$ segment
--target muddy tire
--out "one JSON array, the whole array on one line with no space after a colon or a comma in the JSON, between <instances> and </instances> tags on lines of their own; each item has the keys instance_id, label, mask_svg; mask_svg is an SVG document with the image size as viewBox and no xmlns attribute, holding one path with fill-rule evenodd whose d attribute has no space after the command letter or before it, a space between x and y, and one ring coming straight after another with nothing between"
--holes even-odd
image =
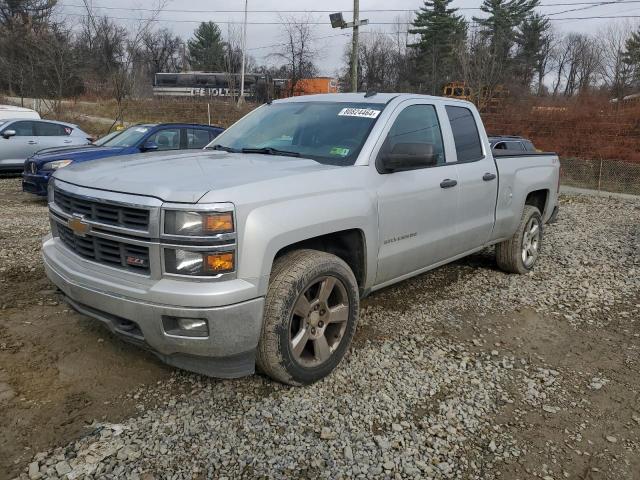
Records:
<instances>
[{"instance_id":1,"label":"muddy tire","mask_svg":"<svg viewBox=\"0 0 640 480\"><path fill-rule=\"evenodd\" d=\"M358 286L354 274L346 263L336 256L316 250L298 250L283 255L274 262L265 304L263 327L257 351L257 366L259 370L277 381L291 385L306 385L321 379L333 371L348 351L355 331L358 318L359 302Z\"/></svg>"},{"instance_id":2,"label":"muddy tire","mask_svg":"<svg viewBox=\"0 0 640 480\"><path fill-rule=\"evenodd\" d=\"M507 272L512 273L524 274L530 272L533 268L539 256L543 232L543 224L540 211L536 207L529 205L525 205L520 223L514 235L510 239L496 245L496 260L499 268Z\"/></svg>"}]
</instances>

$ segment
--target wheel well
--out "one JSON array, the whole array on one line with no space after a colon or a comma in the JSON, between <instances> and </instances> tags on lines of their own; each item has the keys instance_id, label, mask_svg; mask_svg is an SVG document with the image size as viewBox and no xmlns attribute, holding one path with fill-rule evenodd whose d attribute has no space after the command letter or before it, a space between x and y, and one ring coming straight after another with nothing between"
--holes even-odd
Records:
<instances>
[{"instance_id":1,"label":"wheel well","mask_svg":"<svg viewBox=\"0 0 640 480\"><path fill-rule=\"evenodd\" d=\"M537 207L540 212L544 216L545 207L547 202L548 190L536 190L538 191L533 191L528 194L525 201L525 205L529 205Z\"/></svg>"},{"instance_id":2,"label":"wheel well","mask_svg":"<svg viewBox=\"0 0 640 480\"><path fill-rule=\"evenodd\" d=\"M343 260L352 270L361 292L364 286L366 278L365 243L364 235L361 230L353 229L328 234L304 240L283 248L276 254L276 259L281 256L294 250L305 249L312 249L326 252L335 255Z\"/></svg>"}]
</instances>

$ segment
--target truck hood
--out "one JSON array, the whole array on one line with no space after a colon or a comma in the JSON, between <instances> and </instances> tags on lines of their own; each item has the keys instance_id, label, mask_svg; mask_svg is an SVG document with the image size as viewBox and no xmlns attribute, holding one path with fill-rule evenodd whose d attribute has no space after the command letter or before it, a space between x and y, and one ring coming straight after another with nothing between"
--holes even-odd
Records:
<instances>
[{"instance_id":1,"label":"truck hood","mask_svg":"<svg viewBox=\"0 0 640 480\"><path fill-rule=\"evenodd\" d=\"M341 167L326 165L308 159L256 154L245 154L210 151L199 151L179 154L172 152L133 155L109 158L96 162L73 164L57 171L54 175L56 179L85 187L116 192L151 196L167 202L188 203L197 203L207 192L274 179L298 175ZM222 199L219 201L231 201L231 199Z\"/></svg>"},{"instance_id":2,"label":"truck hood","mask_svg":"<svg viewBox=\"0 0 640 480\"><path fill-rule=\"evenodd\" d=\"M75 162L80 162L113 156L120 155L126 147L101 147L90 145L67 147L47 149L38 152L30 159L40 166L48 162L58 160L64 160L69 159Z\"/></svg>"}]
</instances>

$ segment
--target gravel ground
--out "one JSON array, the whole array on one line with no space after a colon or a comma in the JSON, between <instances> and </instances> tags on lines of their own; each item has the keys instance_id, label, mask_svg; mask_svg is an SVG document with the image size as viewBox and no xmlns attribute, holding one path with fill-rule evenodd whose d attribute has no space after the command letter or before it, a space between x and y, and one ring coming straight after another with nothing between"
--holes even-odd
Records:
<instances>
[{"instance_id":1,"label":"gravel ground","mask_svg":"<svg viewBox=\"0 0 640 480\"><path fill-rule=\"evenodd\" d=\"M331 377L307 388L288 388L258 376L225 382L177 371L151 386L133 388L122 395L122 401L134 402L136 413L115 423L109 415L92 423L74 438L62 438L24 463L19 478L172 478L453 478L457 479L526 478L639 479L640 460L640 201L563 195L559 222L546 229L541 261L534 272L525 276L506 275L496 269L490 250L374 294L363 302L361 321L352 352ZM35 212L35 220L27 225L4 218L0 248L2 281L41 274L32 235L46 229L42 206ZM24 228L25 242L35 255L27 261L16 257L20 248L6 242L12 228ZM6 310L24 308L30 300L16 291L2 300ZM8 191L15 187L6 179L0 186Z\"/></svg>"}]
</instances>

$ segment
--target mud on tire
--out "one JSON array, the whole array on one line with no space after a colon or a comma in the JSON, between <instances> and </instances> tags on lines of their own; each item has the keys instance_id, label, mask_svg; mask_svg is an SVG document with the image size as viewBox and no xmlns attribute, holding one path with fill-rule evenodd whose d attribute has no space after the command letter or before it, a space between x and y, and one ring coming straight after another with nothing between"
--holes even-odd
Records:
<instances>
[{"instance_id":1,"label":"mud on tire","mask_svg":"<svg viewBox=\"0 0 640 480\"><path fill-rule=\"evenodd\" d=\"M347 352L356 329L359 306L359 295L357 282L353 273L347 264L337 256L320 251L304 249L290 252L275 260L265 303L263 327L257 351L257 368L275 380L292 385L303 385L312 383L324 377L333 371Z\"/></svg>"}]
</instances>

